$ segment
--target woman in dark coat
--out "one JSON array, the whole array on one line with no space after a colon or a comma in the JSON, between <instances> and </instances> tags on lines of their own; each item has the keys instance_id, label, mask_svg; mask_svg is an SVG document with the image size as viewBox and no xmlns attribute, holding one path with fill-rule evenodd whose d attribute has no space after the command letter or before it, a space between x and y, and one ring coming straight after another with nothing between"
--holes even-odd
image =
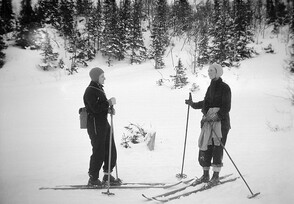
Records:
<instances>
[{"instance_id":1,"label":"woman in dark coat","mask_svg":"<svg viewBox=\"0 0 294 204\"><path fill-rule=\"evenodd\" d=\"M219 173L223 165L222 161L223 157L223 149L219 141L224 145L226 144L227 136L230 129L230 118L229 114L231 107L231 92L230 88L227 84L223 82L221 77L223 72L221 65L215 63L209 66L208 74L211 80L210 86L208 88L204 100L195 103L190 100L186 100L186 104L191 105L192 108L197 109L202 109L202 113L204 114L201 124L202 130L205 123L212 129L214 123L220 122L220 134L217 139L211 135L217 131L210 130L210 136L209 141L207 145L206 150L199 150L198 160L203 169L203 174L201 178L197 179L194 183L194 185L205 182L209 182L209 185L216 185L219 181ZM209 171L212 165L213 175L210 180ZM215 114L209 114L211 109L218 110Z\"/></svg>"},{"instance_id":2,"label":"woman in dark coat","mask_svg":"<svg viewBox=\"0 0 294 204\"><path fill-rule=\"evenodd\" d=\"M109 153L110 131L110 125L107 118L108 112L113 114L114 110L112 107L115 103L115 98L107 99L106 95L103 89L103 85L105 80L104 71L98 67L91 69L89 74L91 79L90 85L86 88L83 99L84 99L84 103L88 113L87 127L87 131L91 141L92 149L92 154L90 158L89 171L88 173L90 178L89 177L88 185L101 185L102 183L99 179L99 172L103 164L103 170L105 174L102 181L106 182L108 178L108 170ZM116 164L117 154L114 139L112 139L111 158L111 167L110 171L111 173ZM114 177L110 175L111 177L110 181L115 182Z\"/></svg>"}]
</instances>

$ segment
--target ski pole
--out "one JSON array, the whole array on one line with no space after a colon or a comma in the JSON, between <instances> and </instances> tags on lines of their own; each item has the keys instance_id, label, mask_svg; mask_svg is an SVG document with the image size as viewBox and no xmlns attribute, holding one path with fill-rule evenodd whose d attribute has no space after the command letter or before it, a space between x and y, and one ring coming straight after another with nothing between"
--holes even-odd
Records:
<instances>
[{"instance_id":1,"label":"ski pole","mask_svg":"<svg viewBox=\"0 0 294 204\"><path fill-rule=\"evenodd\" d=\"M116 174L116 181L120 183L122 183L122 182L119 178L118 174L118 170L117 161L115 166ZM111 122L112 132L113 137L114 135L114 130L113 125L114 127L113 122L113 118Z\"/></svg>"},{"instance_id":2,"label":"ski pole","mask_svg":"<svg viewBox=\"0 0 294 204\"><path fill-rule=\"evenodd\" d=\"M111 171L110 173L111 163L111 152L112 146L113 130L113 106L110 107L111 111L110 115L111 117L110 133L109 149L109 153L108 166L108 177L107 188L107 192L102 192L102 194L107 194L108 196L110 195L114 195L114 193L112 193L109 191L110 187L110 175Z\"/></svg>"},{"instance_id":3,"label":"ski pole","mask_svg":"<svg viewBox=\"0 0 294 204\"><path fill-rule=\"evenodd\" d=\"M255 197L260 194L260 192L256 193L253 193L253 192L246 181L237 167L234 161L233 160L225 147L222 142L221 139L220 140L217 134L213 128L212 122L209 122L211 128L214 134L215 134L217 139L220 143L222 147L225 151L231 161L239 174L242 179L246 185L251 194L252 195L247 197L250 199L254 197Z\"/></svg>"},{"instance_id":4,"label":"ski pole","mask_svg":"<svg viewBox=\"0 0 294 204\"><path fill-rule=\"evenodd\" d=\"M183 155L182 162L182 166L181 173L176 175L176 177L180 179L185 178L188 176L184 174L183 173L184 165L185 153L186 149L187 133L188 129L189 115L190 105L188 105L187 115L186 124L185 138L184 145ZM189 100L192 100L192 96L190 91L189 96Z\"/></svg>"}]
</instances>

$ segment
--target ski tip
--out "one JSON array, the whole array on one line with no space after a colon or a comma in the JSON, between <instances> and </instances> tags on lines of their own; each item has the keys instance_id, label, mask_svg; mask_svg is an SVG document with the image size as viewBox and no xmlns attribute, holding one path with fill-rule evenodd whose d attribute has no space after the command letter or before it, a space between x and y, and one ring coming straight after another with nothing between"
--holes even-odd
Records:
<instances>
[{"instance_id":1,"label":"ski tip","mask_svg":"<svg viewBox=\"0 0 294 204\"><path fill-rule=\"evenodd\" d=\"M144 194L142 194L143 197L148 200L152 200L152 199L148 197Z\"/></svg>"},{"instance_id":2,"label":"ski tip","mask_svg":"<svg viewBox=\"0 0 294 204\"><path fill-rule=\"evenodd\" d=\"M154 197L152 197L152 200L163 203L168 202L165 200L160 200Z\"/></svg>"},{"instance_id":3,"label":"ski tip","mask_svg":"<svg viewBox=\"0 0 294 204\"><path fill-rule=\"evenodd\" d=\"M250 196L248 196L248 199L251 199L259 195L261 193L259 192L254 194L253 194Z\"/></svg>"}]
</instances>

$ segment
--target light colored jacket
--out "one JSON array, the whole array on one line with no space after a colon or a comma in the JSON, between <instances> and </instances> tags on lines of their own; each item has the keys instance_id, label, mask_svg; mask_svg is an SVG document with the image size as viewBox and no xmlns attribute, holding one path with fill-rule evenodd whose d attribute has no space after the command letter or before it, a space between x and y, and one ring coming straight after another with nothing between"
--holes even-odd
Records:
<instances>
[{"instance_id":1,"label":"light colored jacket","mask_svg":"<svg viewBox=\"0 0 294 204\"><path fill-rule=\"evenodd\" d=\"M205 151L207 150L207 146L210 145L212 145L212 140L213 138L214 145L219 146L220 144L220 139L222 138L221 127L221 122L219 121L205 121L205 118L211 116L215 114L219 111L220 108L210 108L207 113L206 117L204 116L203 118L205 122L204 123L201 129L201 132L198 141L198 146L200 150ZM219 139L215 138L218 137Z\"/></svg>"}]
</instances>

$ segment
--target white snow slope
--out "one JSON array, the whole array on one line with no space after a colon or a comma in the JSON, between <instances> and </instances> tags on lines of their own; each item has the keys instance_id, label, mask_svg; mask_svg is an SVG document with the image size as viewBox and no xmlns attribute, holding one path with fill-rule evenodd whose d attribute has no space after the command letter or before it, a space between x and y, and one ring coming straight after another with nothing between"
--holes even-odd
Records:
<instances>
[{"instance_id":1,"label":"white snow slope","mask_svg":"<svg viewBox=\"0 0 294 204\"><path fill-rule=\"evenodd\" d=\"M110 190L116 195L112 196L103 195L100 190L57 191L49 190L39 190L39 187L66 184L86 184L88 179L87 171L91 148L86 130L79 129L78 109L83 106L83 93L89 82L88 73L91 67L98 65L105 70L106 79L105 90L108 97L116 96L117 102L114 123L115 138L118 152L118 172L121 179L126 182L163 182L172 183L177 181L175 175L181 171L181 166L185 133L187 107L184 103L192 83L197 83L201 89L193 94L193 101L202 100L210 82L207 76L207 67L202 68L197 77L188 71L190 84L184 88L175 90L170 88L171 83L167 82L162 86L157 86L156 81L162 77L153 67L152 62L132 66L127 63L117 63L109 69L100 57L90 63L90 68L80 69L78 74L67 76L63 71L53 70L45 72L37 68L36 64L40 63L40 53L36 51L23 50L10 46L6 51L7 62L0 72L0 204L47 204L69 203L73 204L84 203L126 203L131 204L146 203L141 194L153 195L167 190L161 189L129 190ZM223 80L230 85L232 91L231 128L226 145L228 151L253 191L262 193L252 200L247 198L250 193L241 178L235 182L219 186L212 189L173 201L170 203L200 203L204 204L215 203L263 204L293 203L294 175L293 157L294 151L293 125L294 109L288 96L289 75L283 67L283 60L286 59L285 46L278 38L269 38L263 41L264 46L271 42L277 54L267 54L261 51L259 56L242 62L240 68L224 69ZM197 161L198 150L197 143L200 127L201 111L191 109L190 113L187 145L184 172L190 178L201 176L202 170ZM128 150L119 145L125 128L131 121L156 131L156 143L154 151L149 151L145 143L134 145ZM175 64L180 56L185 66L190 64L187 52L181 50L182 42L173 51ZM238 176L237 172L226 154L221 174L233 173ZM167 68L160 71L166 79L174 73L170 53L166 58Z\"/></svg>"}]
</instances>

